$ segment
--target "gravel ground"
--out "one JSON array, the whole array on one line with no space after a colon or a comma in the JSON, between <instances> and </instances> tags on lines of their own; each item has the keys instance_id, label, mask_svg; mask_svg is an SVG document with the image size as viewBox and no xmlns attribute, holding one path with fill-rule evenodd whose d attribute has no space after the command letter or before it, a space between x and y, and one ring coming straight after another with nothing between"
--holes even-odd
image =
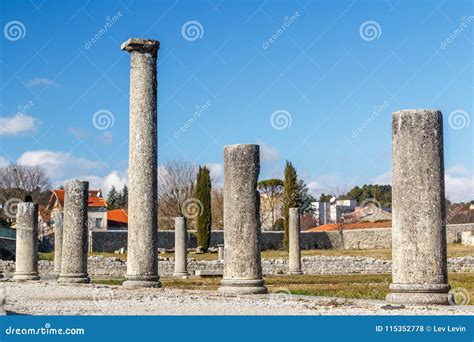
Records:
<instances>
[{"instance_id":1,"label":"gravel ground","mask_svg":"<svg viewBox=\"0 0 474 342\"><path fill-rule=\"evenodd\" d=\"M474 315L474 306L429 307L385 308L386 303L382 301L303 296L280 294L245 296L233 296L219 294L215 292L182 290L166 288L156 289L128 289L117 286L93 285L59 285L52 281L22 282L2 281L0 286L5 286L6 300L5 308L8 314L57 315Z\"/></svg>"}]
</instances>

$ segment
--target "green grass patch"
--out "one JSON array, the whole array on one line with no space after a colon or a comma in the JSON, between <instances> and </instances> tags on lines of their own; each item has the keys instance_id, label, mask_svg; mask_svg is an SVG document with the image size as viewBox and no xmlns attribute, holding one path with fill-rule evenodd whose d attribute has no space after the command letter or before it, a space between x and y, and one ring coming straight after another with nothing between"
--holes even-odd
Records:
<instances>
[{"instance_id":1,"label":"green grass patch","mask_svg":"<svg viewBox=\"0 0 474 342\"><path fill-rule=\"evenodd\" d=\"M54 252L45 253L39 252L38 255L39 260L54 261Z\"/></svg>"},{"instance_id":2,"label":"green grass patch","mask_svg":"<svg viewBox=\"0 0 474 342\"><path fill-rule=\"evenodd\" d=\"M123 279L92 279L92 283L96 284L109 285L122 285L125 280Z\"/></svg>"}]
</instances>

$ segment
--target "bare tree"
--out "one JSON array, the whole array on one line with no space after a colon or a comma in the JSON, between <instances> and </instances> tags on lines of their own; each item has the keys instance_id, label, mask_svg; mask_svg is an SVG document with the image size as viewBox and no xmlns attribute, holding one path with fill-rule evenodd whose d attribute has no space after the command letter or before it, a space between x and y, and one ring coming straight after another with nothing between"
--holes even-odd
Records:
<instances>
[{"instance_id":1,"label":"bare tree","mask_svg":"<svg viewBox=\"0 0 474 342\"><path fill-rule=\"evenodd\" d=\"M347 194L349 190L348 191L348 186L344 185L338 185L333 188L333 192L335 195L336 199L342 198L343 197Z\"/></svg>"},{"instance_id":2,"label":"bare tree","mask_svg":"<svg viewBox=\"0 0 474 342\"><path fill-rule=\"evenodd\" d=\"M50 189L51 189L50 181L45 172L41 167L35 166L28 166L13 164L4 167L0 167L0 199L2 206L2 212L0 216L0 220L5 220L13 223L16 212L16 206L19 202L28 200L37 202L41 205L46 205L51 195Z\"/></svg>"},{"instance_id":3,"label":"bare tree","mask_svg":"<svg viewBox=\"0 0 474 342\"><path fill-rule=\"evenodd\" d=\"M160 228L169 229L173 228L174 217L181 216L188 216L185 207L189 200L194 197L195 182L197 171L196 166L189 162L185 161L170 161L158 167L158 211Z\"/></svg>"},{"instance_id":4,"label":"bare tree","mask_svg":"<svg viewBox=\"0 0 474 342\"><path fill-rule=\"evenodd\" d=\"M32 193L36 191L42 192L50 189L51 185L49 180L42 168L38 166L28 166L13 164L0 168L0 188L5 189L18 189L26 193Z\"/></svg>"}]
</instances>

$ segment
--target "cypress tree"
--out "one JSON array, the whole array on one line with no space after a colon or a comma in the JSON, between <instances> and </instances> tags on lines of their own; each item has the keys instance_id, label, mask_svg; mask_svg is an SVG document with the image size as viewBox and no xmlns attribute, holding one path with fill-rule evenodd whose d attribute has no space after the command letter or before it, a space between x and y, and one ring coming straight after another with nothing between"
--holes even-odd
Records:
<instances>
[{"instance_id":1,"label":"cypress tree","mask_svg":"<svg viewBox=\"0 0 474 342\"><path fill-rule=\"evenodd\" d=\"M298 207L299 201L299 189L297 177L297 172L295 168L291 162L287 161L286 162L284 173L284 190L283 194L284 206L284 226L285 230L284 239L284 247L288 252L289 244L289 208Z\"/></svg>"},{"instance_id":2,"label":"cypress tree","mask_svg":"<svg viewBox=\"0 0 474 342\"><path fill-rule=\"evenodd\" d=\"M196 185L196 198L202 210L200 214L197 218L197 241L198 245L202 247L203 251L207 251L210 245L211 231L212 216L211 215L211 187L210 170L205 166L199 168Z\"/></svg>"}]
</instances>

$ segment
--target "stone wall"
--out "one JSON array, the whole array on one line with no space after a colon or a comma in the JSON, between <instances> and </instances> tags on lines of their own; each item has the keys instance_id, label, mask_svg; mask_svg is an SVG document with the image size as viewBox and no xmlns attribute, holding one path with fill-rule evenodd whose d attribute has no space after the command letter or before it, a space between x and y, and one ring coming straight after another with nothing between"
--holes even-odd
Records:
<instances>
[{"instance_id":1,"label":"stone wall","mask_svg":"<svg viewBox=\"0 0 474 342\"><path fill-rule=\"evenodd\" d=\"M356 249L366 249L391 248L391 228L375 228L373 229L365 229L344 231L342 235L339 231L319 232L303 232L301 235L301 243L302 249L329 249L333 248ZM90 246L94 252L111 252L127 246L127 231L91 231L89 240ZM279 231L266 231L262 233L262 250L275 249L281 249L283 241L283 232ZM461 242L461 233L464 231L474 231L474 224L462 224L458 225L448 225L447 230L447 243L456 243ZM158 231L158 248L174 249L174 231ZM212 231L211 238L211 246L223 243L224 238L223 231ZM188 247L194 249L197 245L195 231L188 231Z\"/></svg>"},{"instance_id":2,"label":"stone wall","mask_svg":"<svg viewBox=\"0 0 474 342\"><path fill-rule=\"evenodd\" d=\"M341 256L312 256L302 258L302 268L305 274L309 274L320 275L325 274L329 275L356 274L391 274L392 261L365 257ZM125 276L127 263L117 258L105 258L101 256L91 256L88 261L88 271L91 276L98 278L121 278ZM474 256L467 256L447 260L449 272L464 273L474 273ZM285 274L288 270L288 261L284 259L262 259L262 264L263 274L270 275ZM193 259L188 259L188 270L192 275L195 270L200 270L223 271L223 261L197 261ZM170 259L160 259L159 264L159 272L161 276L168 277L172 276L174 268L174 260ZM39 271L42 275L53 272L53 261L39 261ZM6 276L10 277L14 270L15 265L14 261L3 261L1 264Z\"/></svg>"}]
</instances>

